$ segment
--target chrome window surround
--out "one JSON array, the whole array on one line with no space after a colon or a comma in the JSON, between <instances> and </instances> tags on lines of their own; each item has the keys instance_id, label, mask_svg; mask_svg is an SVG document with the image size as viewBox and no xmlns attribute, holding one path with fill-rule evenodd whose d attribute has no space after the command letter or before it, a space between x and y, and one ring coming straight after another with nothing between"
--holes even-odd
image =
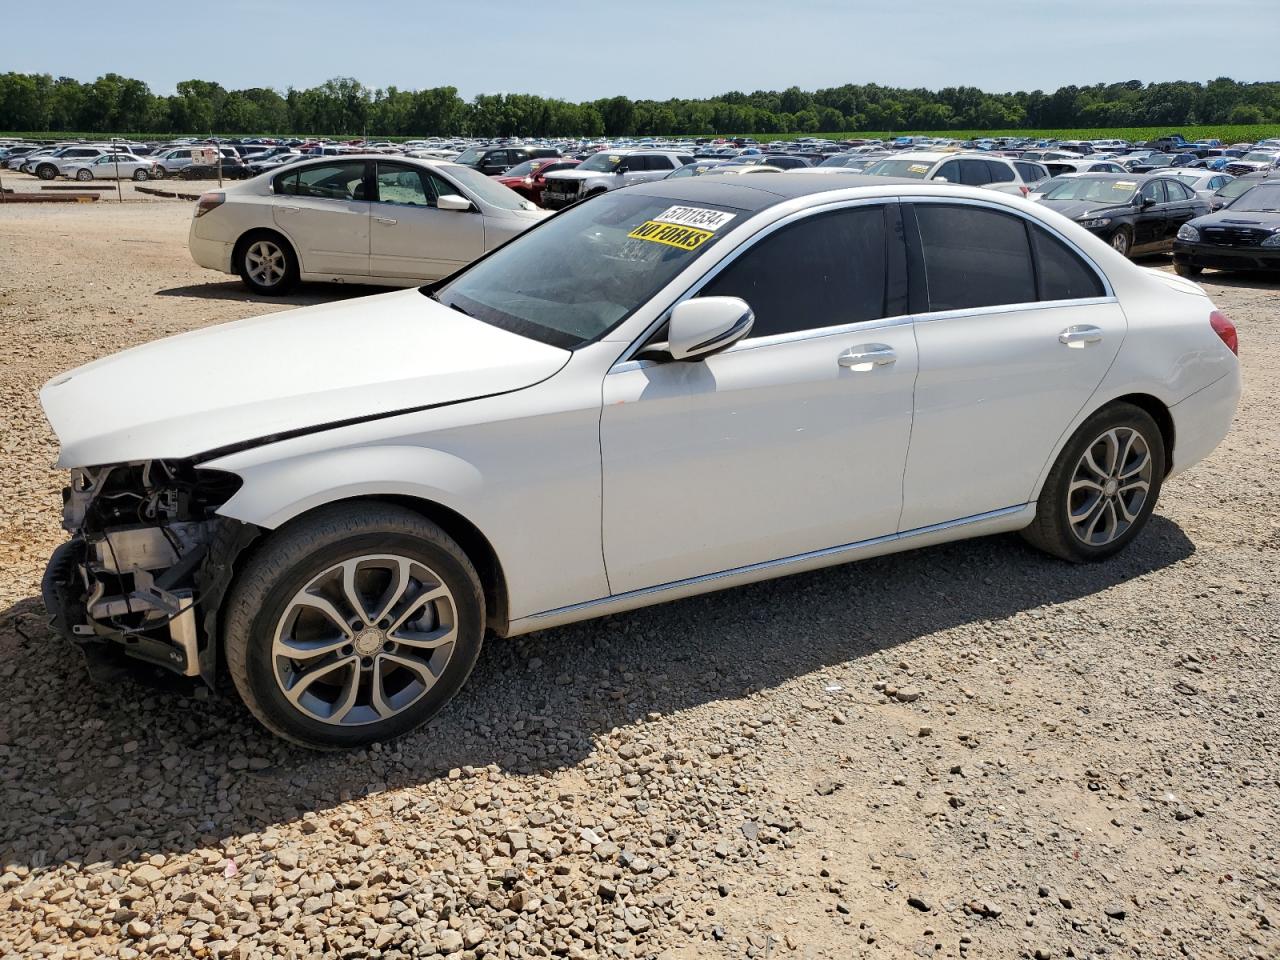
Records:
<instances>
[{"instance_id":1,"label":"chrome window surround","mask_svg":"<svg viewBox=\"0 0 1280 960\"><path fill-rule=\"evenodd\" d=\"M723 351L725 355L765 346L838 335L859 330L871 330L917 322L924 322L1043 309L1091 305L1116 302L1114 290L1108 278L1093 259L1073 241L1048 224L1021 211L995 204L964 197L915 196L863 198L822 203L796 211L762 228L717 263L672 302L627 349L610 368L609 373L622 373L655 365L660 361L631 359L635 353L644 347L655 332L667 321L674 306L697 295L703 287L746 251L777 230L810 216L835 210L869 205L935 203L972 206L1012 215L1043 229L1082 259L1102 282L1105 295L1101 297L1048 301L1033 301L1022 303L908 314L742 340Z\"/></svg>"}]
</instances>

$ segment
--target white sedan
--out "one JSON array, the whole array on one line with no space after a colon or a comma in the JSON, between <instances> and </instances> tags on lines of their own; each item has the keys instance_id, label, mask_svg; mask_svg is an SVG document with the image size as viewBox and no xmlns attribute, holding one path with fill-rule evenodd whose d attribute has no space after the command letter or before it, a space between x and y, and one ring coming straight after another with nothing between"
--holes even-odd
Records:
<instances>
[{"instance_id":1,"label":"white sedan","mask_svg":"<svg viewBox=\"0 0 1280 960\"><path fill-rule=\"evenodd\" d=\"M61 165L63 175L70 179L86 182L98 179L131 179L135 181L145 181L150 178L155 167L155 161L125 153L105 154L98 157Z\"/></svg>"},{"instance_id":2,"label":"white sedan","mask_svg":"<svg viewBox=\"0 0 1280 960\"><path fill-rule=\"evenodd\" d=\"M288 292L299 280L350 282L389 286L411 286L445 277L535 224L548 214L506 187L468 167L441 161L377 155L354 155L301 161L201 197L197 203L189 234L189 249L197 265L239 275L248 287L259 294L278 295Z\"/></svg>"},{"instance_id":3,"label":"white sedan","mask_svg":"<svg viewBox=\"0 0 1280 960\"><path fill-rule=\"evenodd\" d=\"M570 208L440 284L229 323L133 349L55 378L40 394L71 476L63 518L73 537L52 558L43 591L56 626L93 659L126 654L212 681L222 661L251 711L276 734L316 747L350 746L397 736L428 720L464 684L487 633L510 636L809 569L951 540L1017 530L1044 551L1073 562L1100 561L1133 544L1151 516L1164 481L1209 454L1228 431L1241 387L1235 329L1194 282L1134 265L1085 230L1047 208L987 190L878 177L684 177L614 191Z\"/></svg>"}]
</instances>

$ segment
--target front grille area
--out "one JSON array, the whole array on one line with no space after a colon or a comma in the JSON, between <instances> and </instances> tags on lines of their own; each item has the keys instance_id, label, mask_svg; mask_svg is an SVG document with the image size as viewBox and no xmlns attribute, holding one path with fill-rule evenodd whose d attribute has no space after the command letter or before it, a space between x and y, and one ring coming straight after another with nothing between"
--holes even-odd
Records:
<instances>
[{"instance_id":1,"label":"front grille area","mask_svg":"<svg viewBox=\"0 0 1280 960\"><path fill-rule=\"evenodd\" d=\"M1201 229L1201 238L1204 243L1222 246L1258 246L1270 235L1271 231L1250 228L1234 227L1206 227Z\"/></svg>"}]
</instances>

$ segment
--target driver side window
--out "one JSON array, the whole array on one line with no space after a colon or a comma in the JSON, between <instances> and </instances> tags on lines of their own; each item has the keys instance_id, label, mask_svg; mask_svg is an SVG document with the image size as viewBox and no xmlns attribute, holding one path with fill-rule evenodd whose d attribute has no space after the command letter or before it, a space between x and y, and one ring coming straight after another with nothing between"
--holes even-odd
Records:
<instances>
[{"instance_id":1,"label":"driver side window","mask_svg":"<svg viewBox=\"0 0 1280 960\"><path fill-rule=\"evenodd\" d=\"M1165 190L1163 181L1152 181L1144 185L1141 191L1142 197L1155 203L1163 203L1166 201Z\"/></svg>"},{"instance_id":2,"label":"driver side window","mask_svg":"<svg viewBox=\"0 0 1280 960\"><path fill-rule=\"evenodd\" d=\"M398 205L415 206L428 206L430 201L419 172L412 168L379 162L377 171L378 202Z\"/></svg>"}]
</instances>

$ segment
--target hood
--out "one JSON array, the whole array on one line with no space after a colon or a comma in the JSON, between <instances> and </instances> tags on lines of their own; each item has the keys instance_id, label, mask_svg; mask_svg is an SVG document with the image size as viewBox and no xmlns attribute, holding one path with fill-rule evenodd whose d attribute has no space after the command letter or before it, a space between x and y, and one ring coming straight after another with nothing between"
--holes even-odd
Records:
<instances>
[{"instance_id":1,"label":"hood","mask_svg":"<svg viewBox=\"0 0 1280 960\"><path fill-rule=\"evenodd\" d=\"M545 178L548 182L552 180L584 180L596 177L603 177L612 176L612 173L608 171L582 171L578 169L570 169L547 174Z\"/></svg>"},{"instance_id":2,"label":"hood","mask_svg":"<svg viewBox=\"0 0 1280 960\"><path fill-rule=\"evenodd\" d=\"M1203 227L1231 227L1270 230L1280 229L1280 213L1261 211L1233 211L1230 206L1196 218L1189 222L1198 228Z\"/></svg>"},{"instance_id":3,"label":"hood","mask_svg":"<svg viewBox=\"0 0 1280 960\"><path fill-rule=\"evenodd\" d=\"M432 301L415 288L246 319L156 341L94 362L50 380L40 392L41 403L61 445L58 466L66 468L159 458L179 459L271 436L518 390L550 377L568 362L569 351L509 333Z\"/></svg>"},{"instance_id":4,"label":"hood","mask_svg":"<svg viewBox=\"0 0 1280 960\"><path fill-rule=\"evenodd\" d=\"M1117 215L1132 208L1127 204L1114 205L1100 204L1096 201L1067 199L1057 200L1042 199L1039 202L1069 218L1074 219L1086 218L1086 214L1093 214L1100 217Z\"/></svg>"}]
</instances>

